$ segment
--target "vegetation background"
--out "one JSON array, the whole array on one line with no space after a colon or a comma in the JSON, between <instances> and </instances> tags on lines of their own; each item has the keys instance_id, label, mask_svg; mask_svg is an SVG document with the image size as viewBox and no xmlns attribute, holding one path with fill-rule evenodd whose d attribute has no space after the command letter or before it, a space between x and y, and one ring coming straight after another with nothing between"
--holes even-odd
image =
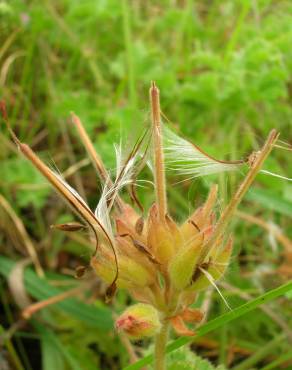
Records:
<instances>
[{"instance_id":1,"label":"vegetation background","mask_svg":"<svg viewBox=\"0 0 292 370\"><path fill-rule=\"evenodd\" d=\"M158 1L124 0L55 0L47 1L1 0L0 5L0 83L1 99L5 100L11 123L21 140L29 144L46 162L64 172L69 182L85 195L92 206L97 202L101 188L68 117L71 110L80 116L98 151L109 168L114 167L113 143L123 138L124 145L131 145L135 137L149 122L148 88L151 80L155 80L161 91L162 110L179 132L219 159L236 159L244 157L261 146L271 128L279 130L283 141L292 143L292 47L292 2L288 0L162 0ZM109 307L101 301L102 287L97 283L89 289L88 280L77 281L73 277L75 267L88 261L90 251L82 236L62 234L48 227L74 218L45 181L17 151L2 124L0 132L0 275L1 369L120 369L129 362L129 343L114 332L112 315L121 311L130 300L122 291ZM260 173L232 225L235 238L234 258L227 277L220 287L230 306L235 307L292 278L292 250L291 245L292 185L287 181ZM259 309L196 340L192 346L196 353L217 365L235 369L292 369L291 337L291 294L266 306L265 311ZM203 201L212 182L220 183L220 210L242 175L214 176L172 187L170 196L173 217L180 219ZM43 310L25 325L17 327L27 295L33 300L42 300L71 288L81 287L86 293L82 301L73 298ZM291 178L291 153L287 150L275 149L265 165L265 169ZM209 304L209 318L216 317L228 310L217 293L212 291L200 295L198 303ZM28 244L35 248L47 277L42 280L31 266L25 268L24 286L21 274ZM145 205L149 205L153 199L150 190L140 194Z\"/></svg>"}]
</instances>

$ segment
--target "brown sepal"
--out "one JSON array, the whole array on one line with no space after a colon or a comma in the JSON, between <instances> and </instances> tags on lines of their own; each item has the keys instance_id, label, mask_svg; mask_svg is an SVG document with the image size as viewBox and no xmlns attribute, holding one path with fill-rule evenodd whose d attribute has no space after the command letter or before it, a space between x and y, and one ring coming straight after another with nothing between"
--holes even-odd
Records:
<instances>
[{"instance_id":1,"label":"brown sepal","mask_svg":"<svg viewBox=\"0 0 292 370\"><path fill-rule=\"evenodd\" d=\"M185 308L180 315L184 321L192 323L197 323L201 322L204 316L204 313L198 309L195 309Z\"/></svg>"},{"instance_id":2,"label":"brown sepal","mask_svg":"<svg viewBox=\"0 0 292 370\"><path fill-rule=\"evenodd\" d=\"M178 315L171 318L170 317L170 321L176 333L181 336L194 336L195 334L195 332L191 330L185 325L184 321L180 315Z\"/></svg>"}]
</instances>

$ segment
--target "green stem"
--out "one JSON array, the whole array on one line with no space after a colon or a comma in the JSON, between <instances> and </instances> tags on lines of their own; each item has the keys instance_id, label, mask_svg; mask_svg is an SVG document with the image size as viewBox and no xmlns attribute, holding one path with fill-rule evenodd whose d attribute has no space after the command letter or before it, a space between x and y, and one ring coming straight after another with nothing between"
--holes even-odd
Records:
<instances>
[{"instance_id":1,"label":"green stem","mask_svg":"<svg viewBox=\"0 0 292 370\"><path fill-rule=\"evenodd\" d=\"M159 334L156 336L155 345L154 356L155 354L155 370L165 370L166 368L166 345L168 340L169 326L169 322L165 321L163 325Z\"/></svg>"}]
</instances>

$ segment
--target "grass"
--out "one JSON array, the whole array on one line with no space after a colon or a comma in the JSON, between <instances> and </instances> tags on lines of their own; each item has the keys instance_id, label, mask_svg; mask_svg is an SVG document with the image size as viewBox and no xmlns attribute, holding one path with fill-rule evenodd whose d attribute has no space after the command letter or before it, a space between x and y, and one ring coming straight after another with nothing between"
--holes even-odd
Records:
<instances>
[{"instance_id":1,"label":"grass","mask_svg":"<svg viewBox=\"0 0 292 370\"><path fill-rule=\"evenodd\" d=\"M180 132L216 157L222 159L239 159L259 148L273 126L280 132L282 141L291 142L291 133L292 5L289 0L225 1L170 1L148 2L124 0L97 1L92 0L30 1L0 1L0 98L6 101L11 123L21 140L30 144L45 161L62 172L70 166L72 171L68 181L87 196L90 205L95 206L101 190L92 168L82 162L85 156L77 135L67 121L71 110L81 117L96 147L109 168L114 167L113 142L118 142L121 135L126 146L149 124L148 88L150 80L155 80L160 88L162 110ZM27 256L17 226L17 217L21 219L46 273L46 280L42 281L29 266L25 271L25 289L34 300L42 300L79 284L72 277L76 266L87 263L91 252L82 236L63 234L49 229L49 225L72 220L72 216L36 171L18 154L1 124L0 137L0 155L1 167L0 192L15 213L14 220L0 207L0 240L1 306L6 307L0 310L2 331L9 333L9 327L20 315L7 283L12 266ZM275 240L273 233L239 217L231 225L235 238L234 258L227 277L228 284L255 298L248 303L227 288L221 289L234 311L225 313L218 295L213 293L209 315L210 319L198 332L217 343L213 352L196 343L192 346L198 354L209 359L215 365L221 364L228 368L249 366L247 357L232 351L233 344L245 348L247 343L256 368L268 369L291 366L291 359L287 355L287 333L271 318L257 309L241 315L247 307L254 308L264 296L278 292L291 277L291 250ZM83 368L94 369L99 367L117 369L127 366L129 359L123 343L114 332L111 315L123 311L128 299L121 291L113 306L103 306L98 285L92 291L87 286L82 300L65 301L45 310L22 329L28 334L36 334L38 339L14 336L7 343L7 361L12 360L16 368L49 369ZM241 206L241 211L256 217L269 225L276 225L288 239L292 236L291 223L292 205L291 182L260 174ZM225 202L244 174L236 173L219 178L213 177L170 187L170 212L178 221L190 213L189 202L195 207L203 202L211 183L220 182L221 203ZM265 165L265 169L291 178L291 151L275 148ZM291 293L267 304L287 326L291 326ZM150 188L141 201L148 206L153 200ZM186 343L185 338L170 343L170 349ZM81 163L80 171L76 172L73 163ZM274 343L279 335L284 335L285 340ZM267 345L269 356L260 355ZM175 183L180 180L169 177L167 181ZM234 313L242 309L233 323ZM36 355L30 356L33 347ZM224 352L226 345L231 351Z\"/></svg>"},{"instance_id":2,"label":"grass","mask_svg":"<svg viewBox=\"0 0 292 370\"><path fill-rule=\"evenodd\" d=\"M292 282L289 282L254 299L249 302L242 305L210 321L199 328L198 329L196 335L196 339L204 335L217 328L221 327L227 323L236 319L252 311L261 305L267 303L284 294L292 290ZM192 342L194 338L180 338L168 344L167 348L167 352L171 352L176 350L180 347ZM154 356L150 355L132 365L126 366L123 370L135 370L139 369L143 366L148 364L153 361L153 357ZM279 338L274 339L278 342ZM241 368L239 365L237 369Z\"/></svg>"}]
</instances>

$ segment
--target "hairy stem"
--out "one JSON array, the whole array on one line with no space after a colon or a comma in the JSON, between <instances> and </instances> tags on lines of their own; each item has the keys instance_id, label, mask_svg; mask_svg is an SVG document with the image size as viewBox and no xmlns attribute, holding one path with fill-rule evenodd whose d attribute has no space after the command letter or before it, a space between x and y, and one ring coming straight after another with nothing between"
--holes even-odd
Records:
<instances>
[{"instance_id":1,"label":"hairy stem","mask_svg":"<svg viewBox=\"0 0 292 370\"><path fill-rule=\"evenodd\" d=\"M237 208L243 197L248 190L262 166L264 162L270 153L279 135L276 130L272 130L269 135L261 151L259 152L247 175L232 198L230 202L225 209L212 235L205 245L204 245L197 264L198 265L203 262L209 253L215 243L223 234L227 226L234 214Z\"/></svg>"},{"instance_id":2,"label":"hairy stem","mask_svg":"<svg viewBox=\"0 0 292 370\"><path fill-rule=\"evenodd\" d=\"M79 117L71 111L72 122L75 124L80 138L99 176L103 184L107 184L112 187L112 182L108 173L101 159L97 153L92 142L89 137ZM123 202L119 196L116 197L116 202L119 208L123 210Z\"/></svg>"},{"instance_id":3,"label":"hairy stem","mask_svg":"<svg viewBox=\"0 0 292 370\"><path fill-rule=\"evenodd\" d=\"M154 82L152 82L150 90L150 98L152 117L152 121L154 136L154 147L155 181L156 195L160 220L164 222L167 211L166 193L165 182L165 177L164 160L162 142L162 133L160 115L160 109L159 90L156 86Z\"/></svg>"},{"instance_id":4,"label":"hairy stem","mask_svg":"<svg viewBox=\"0 0 292 370\"><path fill-rule=\"evenodd\" d=\"M156 336L155 343L155 348L154 352L155 358L155 370L166 370L166 345L168 340L169 326L169 322L165 320L159 334Z\"/></svg>"}]
</instances>

